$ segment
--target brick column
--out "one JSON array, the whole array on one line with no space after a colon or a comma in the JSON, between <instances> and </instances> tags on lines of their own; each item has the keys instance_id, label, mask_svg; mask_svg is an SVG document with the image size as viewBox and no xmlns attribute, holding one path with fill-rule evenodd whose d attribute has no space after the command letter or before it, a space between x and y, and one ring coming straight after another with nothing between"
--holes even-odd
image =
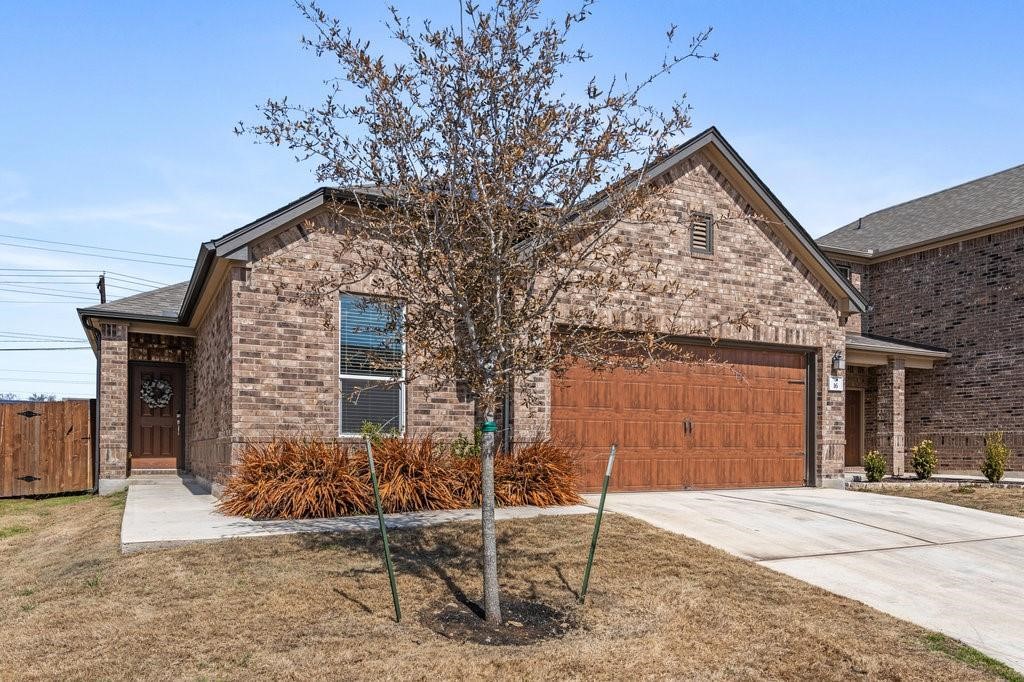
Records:
<instances>
[{"instance_id":1,"label":"brick column","mask_svg":"<svg viewBox=\"0 0 1024 682\"><path fill-rule=\"evenodd\" d=\"M905 470L905 362L901 359L890 359L885 367L879 367L877 371L877 419L876 423L878 447L882 455L889 461L892 475L901 475Z\"/></svg>"},{"instance_id":2,"label":"brick column","mask_svg":"<svg viewBox=\"0 0 1024 682\"><path fill-rule=\"evenodd\" d=\"M843 392L829 392L829 377L833 374L832 359L836 352L845 353L845 334L824 345L818 360L818 406L819 412L818 437L817 485L828 487L841 487L843 483L843 476L845 461L845 397Z\"/></svg>"},{"instance_id":3,"label":"brick column","mask_svg":"<svg viewBox=\"0 0 1024 682\"><path fill-rule=\"evenodd\" d=\"M120 482L127 478L128 400L128 325L121 323L101 323L100 328L101 333L100 350L99 423L98 428L100 492L111 492L121 487Z\"/></svg>"}]
</instances>

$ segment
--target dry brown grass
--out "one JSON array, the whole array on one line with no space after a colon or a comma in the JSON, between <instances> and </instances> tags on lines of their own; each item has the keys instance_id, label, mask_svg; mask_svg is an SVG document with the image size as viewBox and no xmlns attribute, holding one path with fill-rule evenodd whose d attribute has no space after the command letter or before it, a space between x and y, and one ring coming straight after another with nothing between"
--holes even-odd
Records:
<instances>
[{"instance_id":1,"label":"dry brown grass","mask_svg":"<svg viewBox=\"0 0 1024 682\"><path fill-rule=\"evenodd\" d=\"M673 536L619 515L607 515L581 628L562 639L524 647L493 647L450 641L419 624L425 608L478 595L478 524L457 524L392 534L405 622L395 625L377 535L299 536L229 541L126 556L117 553L121 508L116 499L96 498L58 506L0 510L0 526L19 524L30 530L0 542L0 679L480 679L833 679L965 680L992 678L930 648L924 630L687 539ZM593 517L552 517L499 523L504 593L571 609L583 570Z\"/></svg>"},{"instance_id":2,"label":"dry brown grass","mask_svg":"<svg viewBox=\"0 0 1024 682\"><path fill-rule=\"evenodd\" d=\"M875 487L867 490L868 492L929 500L1013 516L1024 517L1024 488L995 488L969 485L958 487L918 483L907 485L898 485Z\"/></svg>"},{"instance_id":3,"label":"dry brown grass","mask_svg":"<svg viewBox=\"0 0 1024 682\"><path fill-rule=\"evenodd\" d=\"M374 508L366 451L343 444L296 438L280 438L247 446L236 469L226 485L220 507L225 513L256 518L319 518L370 513ZM480 505L480 457L461 456L452 448L429 437L419 438L383 438L373 449L384 512L472 508ZM496 499L499 506L578 504L575 462L572 451L543 442L520 447L496 457L495 474Z\"/></svg>"}]
</instances>

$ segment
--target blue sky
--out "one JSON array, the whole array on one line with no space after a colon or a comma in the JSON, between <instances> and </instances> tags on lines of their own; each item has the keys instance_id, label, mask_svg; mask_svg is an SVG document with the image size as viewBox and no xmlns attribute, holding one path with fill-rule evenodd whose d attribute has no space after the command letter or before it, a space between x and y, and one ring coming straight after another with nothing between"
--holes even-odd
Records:
<instances>
[{"instance_id":1,"label":"blue sky","mask_svg":"<svg viewBox=\"0 0 1024 682\"><path fill-rule=\"evenodd\" d=\"M194 258L200 243L280 206L316 186L310 167L296 164L286 151L256 145L231 133L235 121L252 118L254 103L284 95L295 101L316 102L331 65L300 49L297 38L308 28L288 1L167 3L5 2L0 34L0 236L0 242L48 246L10 238L27 237ZM716 125L810 232L817 236L870 211L1024 162L1024 54L1019 47L1024 8L1021 2L602 2L577 38L595 54L594 74L639 73L660 60L665 27L675 21L684 35L713 24L711 47L722 55L719 62L688 63L654 96L663 102L684 90L694 108L694 129ZM186 268L0 246L0 319L8 335L0 338L0 349L22 347L23 334L83 338L73 309L95 295L92 277L102 269L125 275L116 294L125 295L143 279L171 283L188 277ZM92 396L93 355L88 351L0 352L0 393L52 392L72 396ZM324 2L326 7L345 17L359 35L381 39L383 8L376 3ZM411 14L441 22L456 21L456 1L398 3ZM47 269L14 273L10 268Z\"/></svg>"}]
</instances>

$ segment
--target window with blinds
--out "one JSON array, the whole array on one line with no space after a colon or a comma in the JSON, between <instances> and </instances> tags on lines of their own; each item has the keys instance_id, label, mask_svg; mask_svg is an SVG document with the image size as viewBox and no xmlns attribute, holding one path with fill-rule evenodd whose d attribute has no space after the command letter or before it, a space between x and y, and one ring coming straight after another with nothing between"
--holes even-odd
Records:
<instances>
[{"instance_id":1,"label":"window with blinds","mask_svg":"<svg viewBox=\"0 0 1024 682\"><path fill-rule=\"evenodd\" d=\"M705 213L700 213L694 212L691 216L690 247L691 253L701 255L713 255L714 224L712 215Z\"/></svg>"},{"instance_id":2,"label":"window with blinds","mask_svg":"<svg viewBox=\"0 0 1024 682\"><path fill-rule=\"evenodd\" d=\"M402 430L404 426L404 385L395 381L403 377L402 309L399 304L383 298L344 293L340 298L340 360L339 377L341 393L340 416L340 432L345 435L358 434L366 422L381 426L385 430Z\"/></svg>"}]
</instances>

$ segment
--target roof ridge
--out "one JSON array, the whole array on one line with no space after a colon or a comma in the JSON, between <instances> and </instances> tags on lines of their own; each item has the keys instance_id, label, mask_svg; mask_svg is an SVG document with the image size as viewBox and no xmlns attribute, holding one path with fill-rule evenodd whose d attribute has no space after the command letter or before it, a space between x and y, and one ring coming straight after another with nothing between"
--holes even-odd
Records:
<instances>
[{"instance_id":1,"label":"roof ridge","mask_svg":"<svg viewBox=\"0 0 1024 682\"><path fill-rule=\"evenodd\" d=\"M915 203L941 194L983 181L999 175L1005 174L1020 169L1024 169L1024 163L993 172L928 193L915 198L896 203L891 205L862 215L839 228L847 227L865 218L909 204Z\"/></svg>"}]
</instances>

